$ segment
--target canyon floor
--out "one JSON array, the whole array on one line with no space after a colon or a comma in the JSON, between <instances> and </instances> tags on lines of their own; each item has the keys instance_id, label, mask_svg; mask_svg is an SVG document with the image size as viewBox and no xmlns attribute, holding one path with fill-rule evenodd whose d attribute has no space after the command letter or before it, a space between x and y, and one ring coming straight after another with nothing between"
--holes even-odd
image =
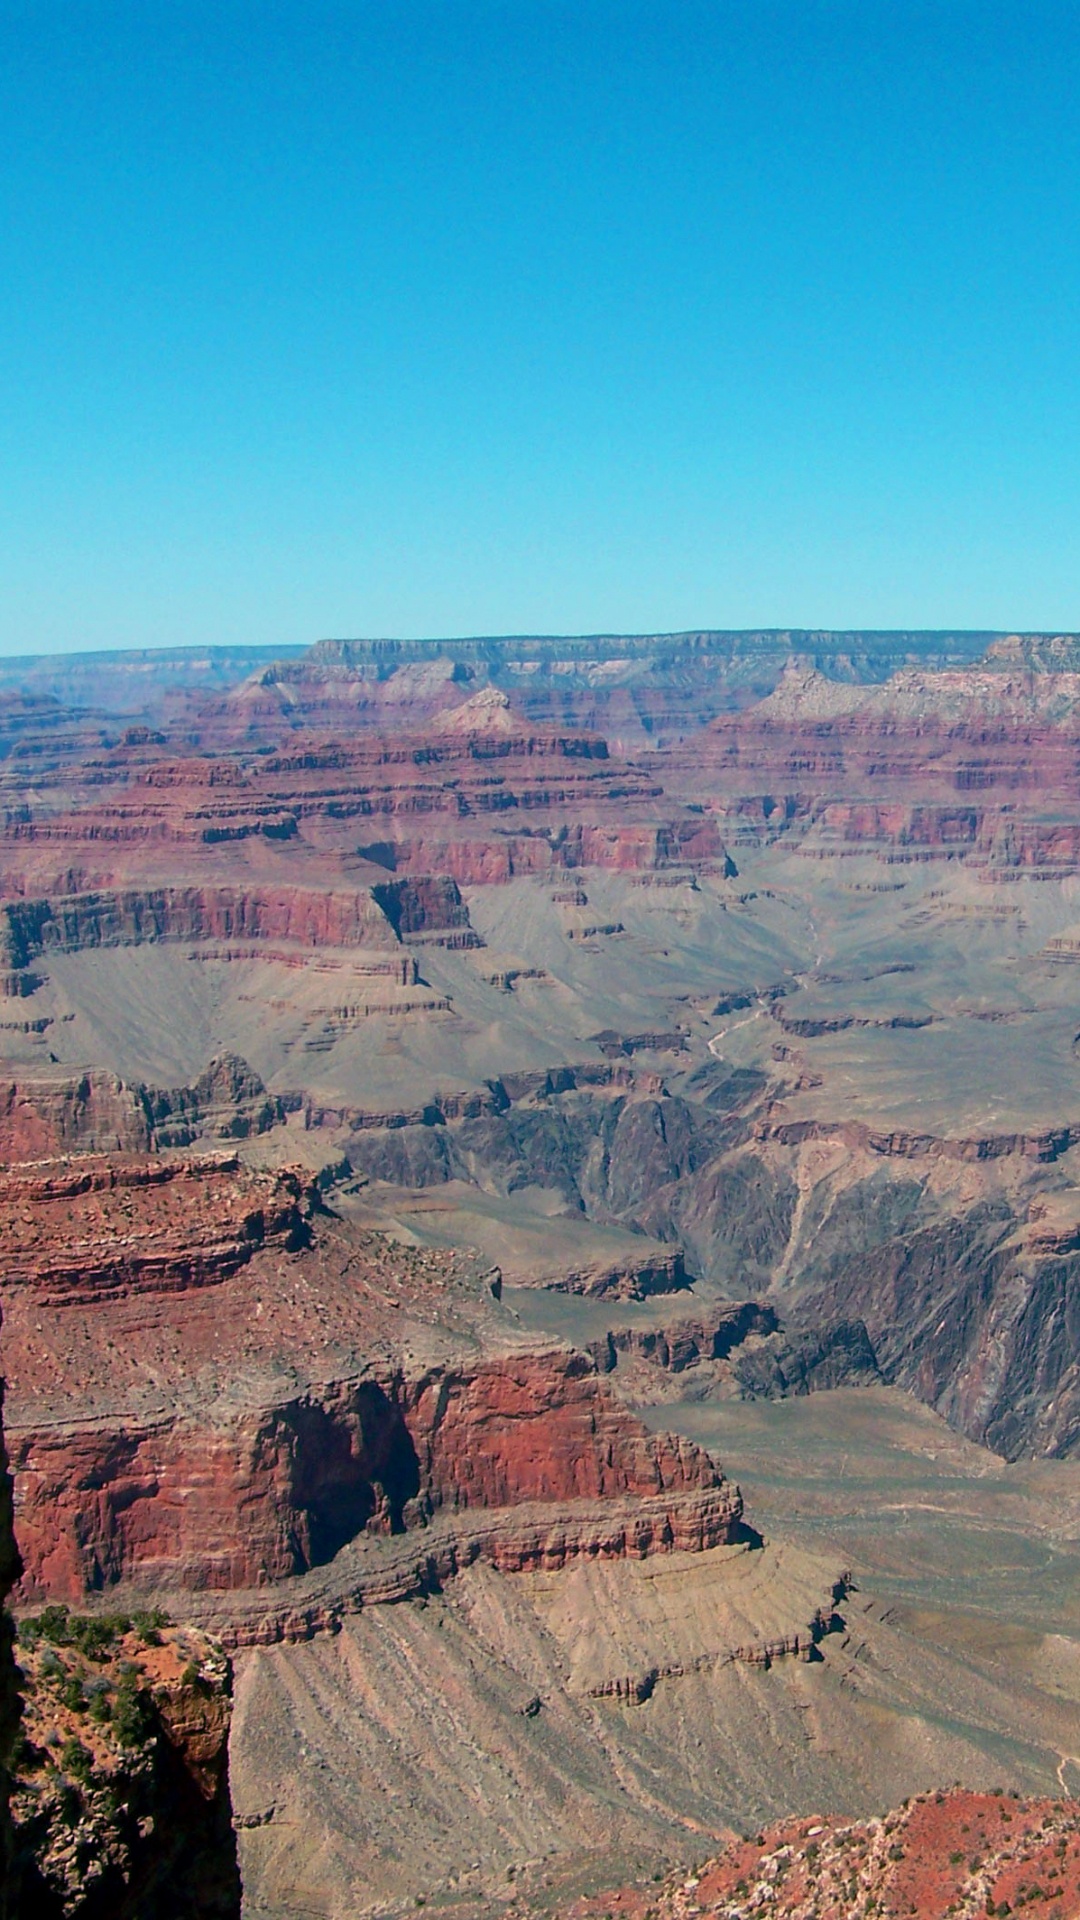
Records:
<instances>
[{"instance_id":1,"label":"canyon floor","mask_svg":"<svg viewBox=\"0 0 1080 1920\"><path fill-rule=\"evenodd\" d=\"M0 1305L23 1619L59 1601L91 1614L152 1606L224 1643L235 1670L228 1786L249 1916L556 1911L614 1888L668 1886L667 1875L785 1819L865 1819L952 1784L1060 1800L1080 1790L1080 645L1070 636L694 635L597 642L326 643L288 660L140 661L134 690L119 656L74 670L68 691L41 668L0 691Z\"/></svg>"}]
</instances>

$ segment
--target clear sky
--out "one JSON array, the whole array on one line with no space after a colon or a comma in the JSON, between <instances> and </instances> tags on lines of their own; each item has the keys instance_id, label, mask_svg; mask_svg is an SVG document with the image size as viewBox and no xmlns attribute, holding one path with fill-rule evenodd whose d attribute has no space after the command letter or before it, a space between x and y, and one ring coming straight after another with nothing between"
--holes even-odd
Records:
<instances>
[{"instance_id":1,"label":"clear sky","mask_svg":"<svg viewBox=\"0 0 1080 1920\"><path fill-rule=\"evenodd\" d=\"M1075 2L935 0L429 0L256 0L0 0L0 651L214 642L297 642L332 635L628 630L747 625L1080 627L1080 15Z\"/></svg>"}]
</instances>

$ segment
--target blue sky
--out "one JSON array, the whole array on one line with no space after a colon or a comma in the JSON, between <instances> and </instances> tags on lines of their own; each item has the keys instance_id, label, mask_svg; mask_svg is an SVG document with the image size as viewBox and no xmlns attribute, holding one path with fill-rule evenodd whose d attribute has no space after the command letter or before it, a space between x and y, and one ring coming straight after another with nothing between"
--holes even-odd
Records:
<instances>
[{"instance_id":1,"label":"blue sky","mask_svg":"<svg viewBox=\"0 0 1080 1920\"><path fill-rule=\"evenodd\" d=\"M107 646L306 641L328 634L584 631L754 625L1080 627L1080 17L1074 3L694 0L431 0L431 4L0 0L0 652Z\"/></svg>"}]
</instances>

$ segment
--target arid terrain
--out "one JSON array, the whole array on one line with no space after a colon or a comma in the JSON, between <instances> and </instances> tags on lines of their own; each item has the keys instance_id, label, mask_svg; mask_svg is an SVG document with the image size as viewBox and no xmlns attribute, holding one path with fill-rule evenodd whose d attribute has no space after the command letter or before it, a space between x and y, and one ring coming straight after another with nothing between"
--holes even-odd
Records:
<instances>
[{"instance_id":1,"label":"arid terrain","mask_svg":"<svg viewBox=\"0 0 1080 1920\"><path fill-rule=\"evenodd\" d=\"M701 633L633 638L327 642L295 655L89 656L60 679L41 662L7 663L0 687L0 1335L21 1575L11 1602L21 1622L61 1603L90 1618L161 1614L233 1668L228 1791L248 1917L500 1913L995 1913L1044 1895L1054 1913L1080 1915L1072 1796L1080 1791L1080 649L1075 635ZM49 1868L29 1810L55 1787L32 1627L35 1780L15 1765L15 1841ZM92 1920L81 1868L64 1882L67 1920ZM919 1848L938 1863L922 1882L890 1855ZM1010 1850L992 1822L1022 1824L1025 1849Z\"/></svg>"}]
</instances>

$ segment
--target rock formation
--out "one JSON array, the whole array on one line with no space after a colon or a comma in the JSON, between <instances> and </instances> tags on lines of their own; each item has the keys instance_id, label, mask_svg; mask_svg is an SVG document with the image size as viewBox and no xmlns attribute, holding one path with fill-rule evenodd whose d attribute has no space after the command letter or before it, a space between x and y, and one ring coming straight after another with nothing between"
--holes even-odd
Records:
<instances>
[{"instance_id":1,"label":"rock formation","mask_svg":"<svg viewBox=\"0 0 1080 1920\"><path fill-rule=\"evenodd\" d=\"M154 1920L167 1914L185 1920L236 1920L241 1893L228 1786L229 1670L219 1648L194 1630L170 1628L151 1616L72 1616L54 1605L42 1614L21 1618L18 1649L25 1700L22 1735L14 1765L13 1794L12 1912L25 1920Z\"/></svg>"},{"instance_id":2,"label":"rock formation","mask_svg":"<svg viewBox=\"0 0 1080 1920\"><path fill-rule=\"evenodd\" d=\"M12 1624L7 1609L8 1597L22 1570L14 1539L11 1481L0 1418L0 1912L6 1920L20 1920L15 1893L14 1853L15 1849L9 1802L11 1781L10 1772L15 1747L19 1737L21 1714L19 1675L14 1658ZM0 1415L2 1411L3 1388L0 1383Z\"/></svg>"},{"instance_id":3,"label":"rock formation","mask_svg":"<svg viewBox=\"0 0 1080 1920\"><path fill-rule=\"evenodd\" d=\"M112 663L74 669L68 692L37 666L0 692L0 1194L8 1425L24 1571L16 1607L168 1608L237 1652L244 1862L286 1913L304 1879L290 1842L334 1796L295 1775L292 1752L335 1748L317 1704L326 1674L349 1672L351 1747L367 1754L371 1828L350 1852L359 1789L349 1760L313 1910L352 1913L350 1885L378 1872L383 1906L409 1906L458 1828L489 1864L455 1860L448 1896L485 1891L531 1848L587 1851L611 1832L666 1863L688 1822L719 1843L723 1809L821 1805L832 1780L865 1813L868 1734L899 1684L917 1740L883 1738L896 1796L928 1782L912 1752L984 1784L983 1757L1011 1713L1040 1757L1019 1693L1005 1706L887 1635L849 1647L844 1562L796 1563L744 1521L740 1494L695 1437L694 1409L858 1387L914 1394L998 1454L1066 1460L1080 1449L1080 1104L1075 875L1080 867L1076 644L1069 636L697 634L575 641L326 642L300 658ZM48 1809L37 1868L74 1914L96 1898L78 1849L98 1832L92 1798L122 1763L64 1721L75 1767L17 1776L21 1827ZM442 1687L444 1772L430 1837L391 1749L416 1670ZM163 1765L180 1721L208 1753L220 1701L180 1668L144 1687ZM461 1774L487 1739L538 1814L483 1817L461 1804ZM33 1698L88 1686L89 1655L37 1634ZM755 1798L772 1714L784 1721L784 1800ZM940 1686L964 1701L964 1732L932 1730ZM73 1848L53 1830L76 1796L87 1831Z\"/></svg>"},{"instance_id":4,"label":"rock formation","mask_svg":"<svg viewBox=\"0 0 1080 1920\"><path fill-rule=\"evenodd\" d=\"M575 1905L569 1912L577 1920L605 1911L635 1920L649 1910L661 1920L687 1920L692 1914L713 1920L743 1920L744 1915L767 1912L781 1920L813 1920L813 1916L856 1916L871 1911L889 1919L944 1920L951 1915L1008 1916L1028 1904L1065 1917L1080 1909L1080 1823L1071 1803L952 1791L919 1795L895 1811L868 1823L849 1823L825 1816L786 1822L730 1847L724 1854L645 1893L629 1889Z\"/></svg>"},{"instance_id":5,"label":"rock formation","mask_svg":"<svg viewBox=\"0 0 1080 1920\"><path fill-rule=\"evenodd\" d=\"M580 1553L633 1553L716 1545L739 1535L740 1498L700 1448L646 1433L608 1394L590 1357L530 1347L504 1323L487 1274L449 1256L412 1256L330 1214L313 1186L290 1173L254 1177L226 1155L215 1160L117 1160L8 1179L4 1199L13 1228L6 1278L10 1437L19 1489L25 1594L75 1598L119 1581L170 1588L254 1587L318 1567L358 1536L395 1536L470 1509L505 1513L504 1525L483 1535L479 1550L501 1567L556 1563ZM518 1506L529 1510L524 1530L511 1521ZM62 1382L66 1414L55 1417Z\"/></svg>"}]
</instances>

